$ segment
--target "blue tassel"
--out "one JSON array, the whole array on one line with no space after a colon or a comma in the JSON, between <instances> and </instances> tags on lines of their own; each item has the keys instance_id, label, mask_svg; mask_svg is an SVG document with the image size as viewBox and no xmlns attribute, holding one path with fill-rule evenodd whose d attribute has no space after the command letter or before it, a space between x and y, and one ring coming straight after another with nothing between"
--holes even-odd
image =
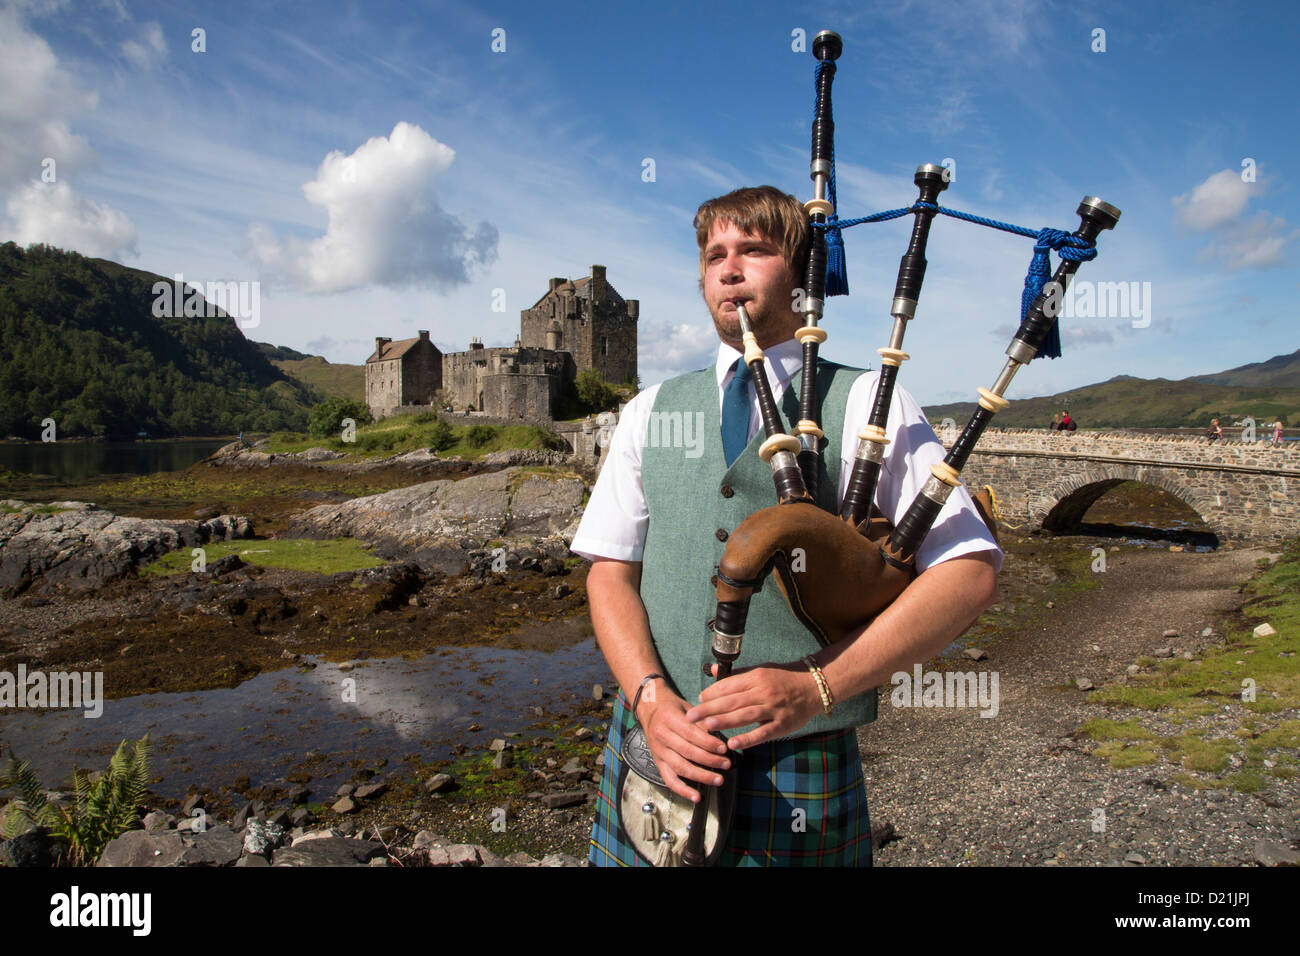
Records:
<instances>
[{"instance_id":1,"label":"blue tassel","mask_svg":"<svg viewBox=\"0 0 1300 956\"><path fill-rule=\"evenodd\" d=\"M1025 279L1020 314L1022 323L1050 277L1050 262L1049 251L1052 247L1052 239L1058 239L1059 230L1046 229L1041 232ZM1054 359L1062 356L1058 315L1033 358L1045 357Z\"/></svg>"},{"instance_id":2,"label":"blue tassel","mask_svg":"<svg viewBox=\"0 0 1300 956\"><path fill-rule=\"evenodd\" d=\"M831 226L825 230L826 260L825 297L849 295L843 239L840 228ZM837 218L833 217L830 222L835 222Z\"/></svg>"}]
</instances>

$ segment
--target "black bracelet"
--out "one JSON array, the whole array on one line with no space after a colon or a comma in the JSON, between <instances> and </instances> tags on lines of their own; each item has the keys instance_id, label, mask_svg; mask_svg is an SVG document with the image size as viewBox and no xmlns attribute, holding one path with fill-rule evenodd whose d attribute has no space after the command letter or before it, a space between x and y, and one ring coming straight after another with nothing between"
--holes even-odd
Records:
<instances>
[{"instance_id":1,"label":"black bracelet","mask_svg":"<svg viewBox=\"0 0 1300 956\"><path fill-rule=\"evenodd\" d=\"M662 674L655 673L651 673L642 680L634 697L631 709L634 718L639 724L639 721L636 715L636 710L644 690L648 683L654 679L664 679Z\"/></svg>"}]
</instances>

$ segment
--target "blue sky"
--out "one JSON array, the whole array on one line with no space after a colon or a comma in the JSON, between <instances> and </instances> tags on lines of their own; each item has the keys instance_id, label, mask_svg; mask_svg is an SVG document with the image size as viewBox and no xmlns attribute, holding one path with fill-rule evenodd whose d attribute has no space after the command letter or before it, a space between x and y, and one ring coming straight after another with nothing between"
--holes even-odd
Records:
<instances>
[{"instance_id":1,"label":"blue sky","mask_svg":"<svg viewBox=\"0 0 1300 956\"><path fill-rule=\"evenodd\" d=\"M1284 164L1297 154L1295 60L1299 21L1295 4L961 2L769 4L285 3L0 3L0 240L44 241L189 281L260 281L260 324L244 334L351 364L365 361L377 334L402 339L425 327L443 350L464 350L472 336L508 345L550 276L580 277L599 262L622 295L641 300L639 347L643 385L708 363L716 342L699 294L692 216L700 201L741 186L771 183L806 200L814 57L793 48L798 30L837 29L846 44L834 86L840 213L847 217L912 203L914 166L951 159L956 174L943 204L1024 225L1076 228L1078 200L1092 193L1122 208L1124 218L1078 275L1089 283L1124 283L1137 294L1124 313L1084 302L1063 322L1064 358L1032 362L1011 386L1010 398L1054 393L1121 374L1180 379L1294 351L1298 198ZM1016 313L1032 242L941 217L932 231L926 285L909 335L902 384L925 403L967 399L996 376ZM830 300L824 355L874 367L910 218L846 232L851 297ZM55 160L54 182L42 182L45 159Z\"/></svg>"}]
</instances>

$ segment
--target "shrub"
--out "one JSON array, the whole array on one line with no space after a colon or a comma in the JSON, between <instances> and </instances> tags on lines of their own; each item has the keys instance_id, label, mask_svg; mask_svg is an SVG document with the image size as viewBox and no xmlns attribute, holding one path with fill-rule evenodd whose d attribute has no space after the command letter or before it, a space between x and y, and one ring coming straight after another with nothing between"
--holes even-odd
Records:
<instances>
[{"instance_id":1,"label":"shrub","mask_svg":"<svg viewBox=\"0 0 1300 956\"><path fill-rule=\"evenodd\" d=\"M429 450L435 453L446 450L456 444L457 440L453 427L443 419L438 418L431 427L429 433Z\"/></svg>"},{"instance_id":2,"label":"shrub","mask_svg":"<svg viewBox=\"0 0 1300 956\"><path fill-rule=\"evenodd\" d=\"M92 865L112 839L138 827L137 816L150 774L150 741L148 733L133 745L123 739L111 760L107 771L93 783L80 771L74 771L75 804L71 809L49 803L38 778L27 761L21 761L11 754L5 784L17 790L19 801L5 822L5 836L11 839L29 826L43 826L68 844L68 861L75 865Z\"/></svg>"},{"instance_id":3,"label":"shrub","mask_svg":"<svg viewBox=\"0 0 1300 956\"><path fill-rule=\"evenodd\" d=\"M313 407L308 420L308 432L314 438L337 437L342 429L342 421L345 417L354 419L358 425L370 424L370 416L368 407L362 403L354 402L339 397L335 397Z\"/></svg>"},{"instance_id":4,"label":"shrub","mask_svg":"<svg viewBox=\"0 0 1300 956\"><path fill-rule=\"evenodd\" d=\"M480 447L492 440L495 434L495 429L490 426L481 424L476 424L469 427L466 433L466 440L472 447Z\"/></svg>"}]
</instances>

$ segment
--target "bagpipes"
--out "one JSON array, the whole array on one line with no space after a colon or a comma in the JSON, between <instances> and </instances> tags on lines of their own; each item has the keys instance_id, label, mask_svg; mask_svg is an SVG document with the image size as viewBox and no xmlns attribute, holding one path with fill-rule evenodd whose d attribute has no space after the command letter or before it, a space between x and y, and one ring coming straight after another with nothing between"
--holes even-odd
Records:
<instances>
[{"instance_id":1,"label":"bagpipes","mask_svg":"<svg viewBox=\"0 0 1300 956\"><path fill-rule=\"evenodd\" d=\"M1003 396L1017 370L1039 355L1060 356L1056 318L1066 288L1081 263L1095 258L1097 236L1117 224L1121 211L1096 197L1086 196L1076 209L1081 225L1072 233L1051 229L1031 230L940 207L937 200L948 184L945 168L931 163L919 166L913 179L920 193L913 206L841 222L836 215L831 88L843 40L830 30L815 36L811 50L818 61L810 172L815 194L805 205L812 233L803 302L804 326L795 333L802 346L803 368L798 421L787 434L763 368L764 358L742 306L738 306L744 345L743 361L752 369L765 436L758 453L771 466L778 504L753 513L730 534L716 574L717 611L712 626L712 653L716 663L715 681L727 677L740 654L750 599L773 572L780 592L796 618L826 646L858 630L891 604L915 577L915 556L953 489L973 448L996 413L1010 404ZM1007 361L990 388L978 388L978 407L895 528L886 518L869 515L885 454L887 417L901 363L909 358L902 347L908 321L914 317L926 269L926 247L932 221L938 213L1036 239L1035 251L1022 296L1020 325L1006 351ZM891 310L893 324L888 345L882 349L879 382L838 516L815 505L822 444L817 383L818 349L828 336L819 326L825 296L847 294L840 230L859 223L884 221L913 213L911 239L900 263ZM655 865L699 866L717 862L726 839L735 772L734 765L721 788L702 787L699 804L660 816L672 802L671 790L636 785L620 794L621 815L628 824L642 811L642 841L658 842ZM635 771L658 777L638 726L623 749ZM792 574L791 555L801 548L807 572ZM1056 251L1061 262L1048 281L1049 251ZM690 815L681 851L675 848L686 813ZM830 706L828 689L814 670L825 706Z\"/></svg>"}]
</instances>

